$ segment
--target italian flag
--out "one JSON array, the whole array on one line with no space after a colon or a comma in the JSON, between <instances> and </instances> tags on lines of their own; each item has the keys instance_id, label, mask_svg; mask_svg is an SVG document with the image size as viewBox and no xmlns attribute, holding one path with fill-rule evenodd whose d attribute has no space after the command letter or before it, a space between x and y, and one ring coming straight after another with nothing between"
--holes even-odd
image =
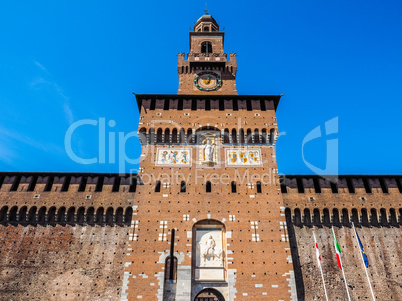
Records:
<instances>
[{"instance_id":1,"label":"italian flag","mask_svg":"<svg viewBox=\"0 0 402 301\"><path fill-rule=\"evenodd\" d=\"M341 258L342 252L340 246L336 238L333 228L332 229L332 230L334 242L336 253L337 262L340 269L342 270L342 265L341 260L340 256Z\"/></svg>"}]
</instances>

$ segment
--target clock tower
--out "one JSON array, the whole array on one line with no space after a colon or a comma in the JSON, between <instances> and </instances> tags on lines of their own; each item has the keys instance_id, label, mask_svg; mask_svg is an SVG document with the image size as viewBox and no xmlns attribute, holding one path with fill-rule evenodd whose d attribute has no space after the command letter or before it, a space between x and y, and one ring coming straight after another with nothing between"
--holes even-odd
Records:
<instances>
[{"instance_id":1,"label":"clock tower","mask_svg":"<svg viewBox=\"0 0 402 301\"><path fill-rule=\"evenodd\" d=\"M178 94L203 94L205 93L217 95L237 95L236 82L236 73L237 69L236 54L234 53L229 54L229 61L224 49L224 32L219 31L219 25L211 15L206 12L204 15L199 18L194 26L194 31L190 32L190 53L187 54L187 59L185 59L185 53L179 53L178 63L179 85Z\"/></svg>"}]
</instances>

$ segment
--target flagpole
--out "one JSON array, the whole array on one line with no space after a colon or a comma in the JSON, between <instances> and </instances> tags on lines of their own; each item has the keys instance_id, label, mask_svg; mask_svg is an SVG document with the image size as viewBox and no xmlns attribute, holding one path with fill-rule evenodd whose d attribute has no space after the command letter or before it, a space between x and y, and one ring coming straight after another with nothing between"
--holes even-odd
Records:
<instances>
[{"instance_id":1,"label":"flagpole","mask_svg":"<svg viewBox=\"0 0 402 301\"><path fill-rule=\"evenodd\" d=\"M351 301L350 295L349 292L347 283L345 275L343 266L341 256L339 256L340 264L341 264L341 268L343 275L346 289L348 298L349 301ZM333 225L332 227L332 231L334 236L336 237L333 229Z\"/></svg>"},{"instance_id":2,"label":"flagpole","mask_svg":"<svg viewBox=\"0 0 402 301\"><path fill-rule=\"evenodd\" d=\"M365 271L369 285L373 300L375 301L376 300L375 297L369 277L366 265L365 264L363 256L362 251L360 248L360 245L357 236L357 232L355 228L354 224L352 221L353 228L355 233L356 239L360 252L361 257Z\"/></svg>"},{"instance_id":3,"label":"flagpole","mask_svg":"<svg viewBox=\"0 0 402 301\"><path fill-rule=\"evenodd\" d=\"M318 263L319 268L321 273L324 289L326 300L328 301L328 297L325 284L322 268L321 263ZM313 232L313 233L315 244L317 244L316 239L316 237L314 231ZM318 261L318 258L317 259Z\"/></svg>"}]
</instances>

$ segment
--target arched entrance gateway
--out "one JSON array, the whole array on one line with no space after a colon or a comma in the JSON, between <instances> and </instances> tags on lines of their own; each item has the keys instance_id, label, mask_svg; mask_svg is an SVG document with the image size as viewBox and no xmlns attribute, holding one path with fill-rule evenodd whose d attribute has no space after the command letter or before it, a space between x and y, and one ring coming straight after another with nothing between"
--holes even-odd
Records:
<instances>
[{"instance_id":1,"label":"arched entrance gateway","mask_svg":"<svg viewBox=\"0 0 402 301\"><path fill-rule=\"evenodd\" d=\"M208 288L203 290L195 297L194 301L225 301L224 297L222 295L219 291L216 290L211 288Z\"/></svg>"}]
</instances>

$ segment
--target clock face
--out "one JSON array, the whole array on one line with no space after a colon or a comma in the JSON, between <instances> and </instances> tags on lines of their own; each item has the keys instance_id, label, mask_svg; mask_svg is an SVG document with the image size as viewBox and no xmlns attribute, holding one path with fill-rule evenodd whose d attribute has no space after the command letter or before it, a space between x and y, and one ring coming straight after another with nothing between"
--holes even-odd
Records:
<instances>
[{"instance_id":1,"label":"clock face","mask_svg":"<svg viewBox=\"0 0 402 301\"><path fill-rule=\"evenodd\" d=\"M205 72L201 72L195 75L194 82L194 84L199 90L204 91L214 91L219 89L222 85L222 81L220 75L214 72L206 71Z\"/></svg>"}]
</instances>

